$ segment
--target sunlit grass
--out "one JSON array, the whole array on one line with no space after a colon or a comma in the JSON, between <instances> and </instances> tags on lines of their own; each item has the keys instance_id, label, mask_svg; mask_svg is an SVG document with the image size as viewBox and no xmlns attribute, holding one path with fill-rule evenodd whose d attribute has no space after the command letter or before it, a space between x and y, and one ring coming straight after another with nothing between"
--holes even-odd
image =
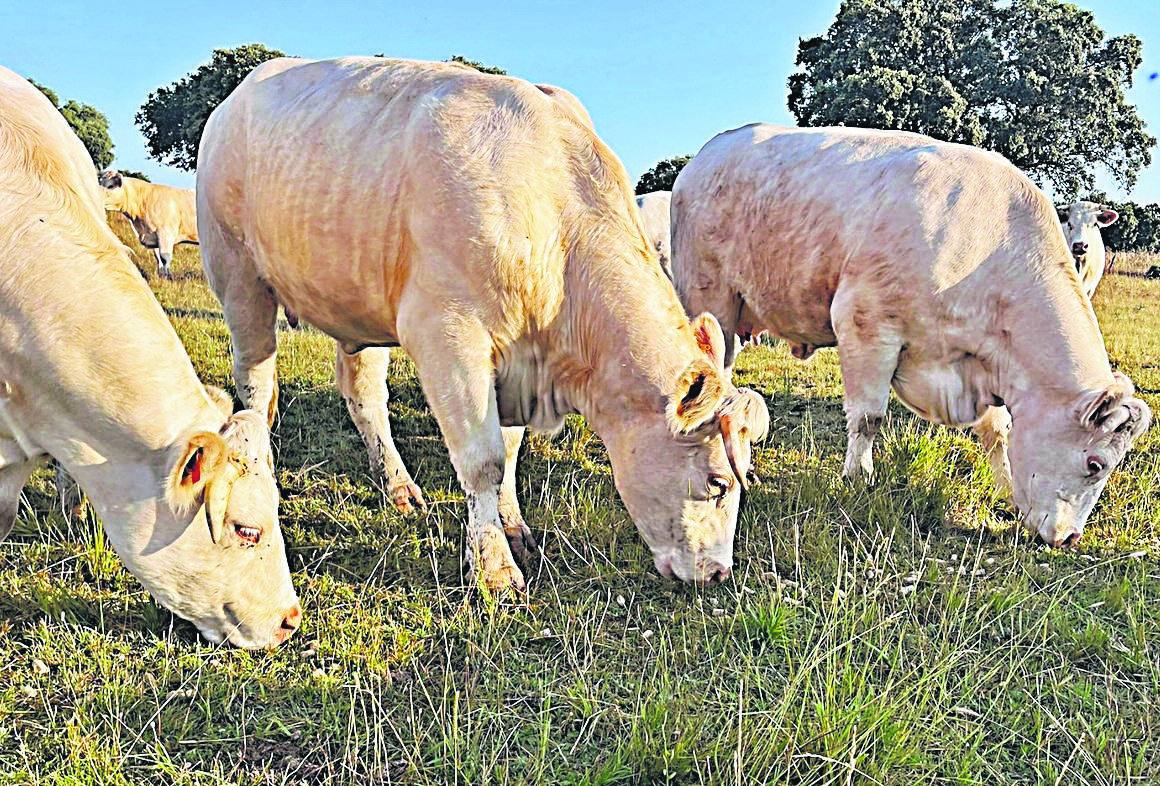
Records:
<instances>
[{"instance_id":1,"label":"sunlit grass","mask_svg":"<svg viewBox=\"0 0 1160 786\"><path fill-rule=\"evenodd\" d=\"M929 426L894 405L877 449L879 480L869 489L839 479L844 441L839 369L832 350L801 364L780 347L749 349L739 359L740 380L766 394L772 417L771 439L758 451L759 485L742 511L735 579L708 591L679 586L660 578L616 495L602 444L574 417L558 437L529 439L518 481L525 513L544 550L529 570L528 604L488 604L464 591L459 574L464 501L408 360L399 353L391 371L392 413L400 449L433 504L427 518L403 518L384 505L357 435L332 384L333 344L314 330L280 327L282 412L276 431L284 529L306 616L301 633L276 652L250 653L210 646L151 600L119 564L95 522L68 522L56 511L49 474L35 475L13 535L0 552L0 782L65 784L356 783L630 784L637 783L1142 784L1160 778L1160 676L1155 645L1160 615L1160 439L1155 428L1112 478L1079 550L1051 553L1023 534L991 491L987 463L970 435ZM1112 359L1160 411L1160 282L1109 275L1095 300ZM231 389L228 335L199 272L195 248L179 248L174 283L151 281L205 380ZM135 259L152 276L152 257L138 248Z\"/></svg>"}]
</instances>

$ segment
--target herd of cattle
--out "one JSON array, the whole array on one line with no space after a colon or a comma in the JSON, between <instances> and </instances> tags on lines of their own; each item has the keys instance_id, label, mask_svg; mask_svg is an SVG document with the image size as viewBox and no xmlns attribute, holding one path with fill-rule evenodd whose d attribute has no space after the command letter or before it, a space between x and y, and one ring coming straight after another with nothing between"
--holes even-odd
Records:
<instances>
[{"instance_id":1,"label":"herd of cattle","mask_svg":"<svg viewBox=\"0 0 1160 786\"><path fill-rule=\"evenodd\" d=\"M1149 424L1151 413L1126 377L1112 371L1089 298L1103 269L1099 231L1117 216L1096 204L1078 203L1061 220L1047 196L1000 155L902 132L745 126L709 140L667 193L633 197L624 167L599 137L581 103L565 90L451 64L368 58L325 60L277 59L257 67L211 115L200 146L196 195L108 172L95 179L87 153L49 101L23 78L0 68L0 539L14 522L22 486L44 457L53 457L84 489L127 567L157 599L213 640L261 648L287 639L301 618L282 539L269 430L277 413L276 320L279 306L337 340L337 384L398 509L424 508L423 496L393 444L387 408L386 347L401 346L409 353L467 499L466 554L474 577L492 589L525 588L519 565L532 542L515 494L516 460L524 429L557 430L568 413L581 413L607 446L617 489L662 575L709 583L730 575L739 502L753 475L752 445L764 437L770 421L763 397L730 381L740 342L764 331L785 340L799 359L836 344L843 374L848 431L847 476L872 475L871 448L891 391L928 421L975 427L995 474L1031 529L1054 546L1077 541L1110 473ZM105 209L124 212L167 276L174 243L199 242L205 273L229 323L240 412L225 392L201 384L170 322L105 221Z\"/></svg>"}]
</instances>

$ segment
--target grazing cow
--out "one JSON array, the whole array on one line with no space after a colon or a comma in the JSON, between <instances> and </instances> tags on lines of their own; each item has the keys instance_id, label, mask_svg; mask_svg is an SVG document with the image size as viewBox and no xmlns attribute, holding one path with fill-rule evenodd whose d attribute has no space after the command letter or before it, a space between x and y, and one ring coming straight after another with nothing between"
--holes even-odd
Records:
<instances>
[{"instance_id":1,"label":"grazing cow","mask_svg":"<svg viewBox=\"0 0 1160 786\"><path fill-rule=\"evenodd\" d=\"M676 180L673 196L673 271L677 288L689 310L715 313L726 333L766 329L791 343L798 358L836 343L844 379L848 437L845 472L849 476L872 474L871 443L885 413L891 386L907 406L930 421L951 425L977 424L999 483L1009 487L1030 528L1056 546L1077 540L1111 470L1149 424L1150 412L1127 378L1111 370L1100 331L1047 197L1002 156L909 133L841 128L799 129L754 124L721 134L706 144ZM978 216L988 215L987 231L979 232Z\"/></svg>"},{"instance_id":2,"label":"grazing cow","mask_svg":"<svg viewBox=\"0 0 1160 786\"><path fill-rule=\"evenodd\" d=\"M1081 201L1058 209L1058 216L1084 290L1091 299L1105 271L1105 250L1101 230L1115 223L1118 218L1118 212L1093 202Z\"/></svg>"},{"instance_id":3,"label":"grazing cow","mask_svg":"<svg viewBox=\"0 0 1160 786\"><path fill-rule=\"evenodd\" d=\"M354 57L331 60L276 59L257 67L209 118L198 158L198 209L206 277L222 301L233 342L238 389L248 405L273 412L276 387L274 318L279 301L337 340L345 353L398 343L410 354L468 500L467 558L475 577L493 589L525 588L524 576L512 557L530 546L530 534L517 508L503 504L499 490L513 478L523 427L557 430L568 412L583 413L608 447L617 488L662 573L688 581L721 580L730 573L737 510L750 466L751 440L764 435L769 415L759 394L732 386L723 372L724 342L717 321L707 314L689 321L645 240L623 166L574 109L525 81L437 63ZM382 371L350 385L352 408L378 412L380 427L387 422Z\"/></svg>"},{"instance_id":4,"label":"grazing cow","mask_svg":"<svg viewBox=\"0 0 1160 786\"><path fill-rule=\"evenodd\" d=\"M301 615L290 577L277 514L278 497L265 418L252 410L234 413L201 384L171 324L107 224L88 153L50 102L23 78L0 67L0 539L7 535L15 520L23 485L37 465L51 455L80 483L103 522L109 540L125 564L159 602L196 625L208 640L259 648L282 642L297 626Z\"/></svg>"},{"instance_id":5,"label":"grazing cow","mask_svg":"<svg viewBox=\"0 0 1160 786\"><path fill-rule=\"evenodd\" d=\"M635 197L644 226L646 237L655 250L661 265L667 277L671 280L670 208L671 191L657 191Z\"/></svg>"},{"instance_id":6,"label":"grazing cow","mask_svg":"<svg viewBox=\"0 0 1160 786\"><path fill-rule=\"evenodd\" d=\"M110 170L100 173L98 180L104 191L105 210L121 212L131 223L142 245L153 250L157 263L157 273L164 278L171 278L170 265L175 245L179 243L198 243L194 190L151 183Z\"/></svg>"}]
</instances>

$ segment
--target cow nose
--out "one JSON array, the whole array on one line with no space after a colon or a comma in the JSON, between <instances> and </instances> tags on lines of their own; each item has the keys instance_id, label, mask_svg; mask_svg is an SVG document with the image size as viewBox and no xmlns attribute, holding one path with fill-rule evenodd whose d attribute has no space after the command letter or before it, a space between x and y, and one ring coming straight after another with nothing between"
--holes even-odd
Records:
<instances>
[{"instance_id":1,"label":"cow nose","mask_svg":"<svg viewBox=\"0 0 1160 786\"><path fill-rule=\"evenodd\" d=\"M1052 545L1057 548L1065 548L1075 546L1079 541L1081 537L1081 533L1077 531L1072 531L1065 534L1061 537L1057 537L1053 542Z\"/></svg>"},{"instance_id":2,"label":"cow nose","mask_svg":"<svg viewBox=\"0 0 1160 786\"><path fill-rule=\"evenodd\" d=\"M670 579L676 578L671 564L672 560L671 555L666 555L654 558L654 563L657 570L663 577Z\"/></svg>"},{"instance_id":3,"label":"cow nose","mask_svg":"<svg viewBox=\"0 0 1160 786\"><path fill-rule=\"evenodd\" d=\"M299 605L295 604L286 614L274 635L277 644L282 644L290 637L299 626L301 621L301 610Z\"/></svg>"},{"instance_id":4,"label":"cow nose","mask_svg":"<svg viewBox=\"0 0 1160 786\"><path fill-rule=\"evenodd\" d=\"M731 575L731 568L723 566L718 566L707 571L706 582L710 585L714 585L722 583L729 579Z\"/></svg>"},{"instance_id":5,"label":"cow nose","mask_svg":"<svg viewBox=\"0 0 1160 786\"><path fill-rule=\"evenodd\" d=\"M1088 244L1085 242L1076 242L1072 244L1072 250L1073 254L1079 255L1087 253L1088 248Z\"/></svg>"}]
</instances>

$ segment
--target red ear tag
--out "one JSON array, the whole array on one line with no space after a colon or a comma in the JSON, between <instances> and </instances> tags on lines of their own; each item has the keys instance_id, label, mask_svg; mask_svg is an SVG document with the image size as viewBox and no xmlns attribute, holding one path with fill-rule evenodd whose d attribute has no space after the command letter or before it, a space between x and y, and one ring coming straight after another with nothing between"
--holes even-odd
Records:
<instances>
[{"instance_id":1,"label":"red ear tag","mask_svg":"<svg viewBox=\"0 0 1160 786\"><path fill-rule=\"evenodd\" d=\"M201 464L204 453L202 448L198 448L191 457L186 466L183 472L182 483L190 483L195 484L199 482L201 473Z\"/></svg>"}]
</instances>

